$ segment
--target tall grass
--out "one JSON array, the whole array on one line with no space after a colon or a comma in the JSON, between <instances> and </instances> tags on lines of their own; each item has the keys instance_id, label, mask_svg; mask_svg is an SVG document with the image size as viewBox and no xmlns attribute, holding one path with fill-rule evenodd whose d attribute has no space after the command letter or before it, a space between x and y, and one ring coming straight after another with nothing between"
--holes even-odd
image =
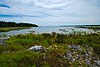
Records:
<instances>
[{"instance_id":1,"label":"tall grass","mask_svg":"<svg viewBox=\"0 0 100 67\"><path fill-rule=\"evenodd\" d=\"M58 66L63 67L70 66L69 61L65 58L63 57L69 49L68 50L68 45L78 45L92 47L94 52L95 52L95 54L99 56L100 54L100 33L98 34L85 34L83 35L79 34L75 34L75 32L72 34L58 34L53 32L52 34L45 33L41 34L31 34L33 33L21 35L11 36L11 38L6 41L6 44L8 45L4 46L0 45L0 67L18 67L18 66L22 67L26 66L27 67L52 67L50 66L60 67ZM42 52L34 52L27 50L31 47L35 45L39 45L43 46L47 48L46 51ZM79 65L77 62L73 64L72 65L72 66L76 66ZM82 53L84 53L86 50L84 47L81 52ZM83 66L88 66L85 64L83 64Z\"/></svg>"}]
</instances>

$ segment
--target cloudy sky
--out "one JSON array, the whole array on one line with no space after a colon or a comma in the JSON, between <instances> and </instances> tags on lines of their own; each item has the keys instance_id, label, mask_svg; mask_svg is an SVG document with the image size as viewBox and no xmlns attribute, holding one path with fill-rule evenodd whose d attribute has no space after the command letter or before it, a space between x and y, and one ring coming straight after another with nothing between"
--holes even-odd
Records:
<instances>
[{"instance_id":1,"label":"cloudy sky","mask_svg":"<svg viewBox=\"0 0 100 67\"><path fill-rule=\"evenodd\" d=\"M56 25L68 25L85 24L100 24L100 0L0 0L0 20L11 21L22 22L26 22L33 23L43 26L43 25L47 26Z\"/></svg>"}]
</instances>

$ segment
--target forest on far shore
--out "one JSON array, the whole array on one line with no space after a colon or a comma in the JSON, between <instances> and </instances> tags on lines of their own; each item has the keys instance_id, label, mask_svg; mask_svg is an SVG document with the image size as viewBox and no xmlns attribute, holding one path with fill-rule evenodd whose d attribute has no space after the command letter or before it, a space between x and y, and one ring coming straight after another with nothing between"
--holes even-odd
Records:
<instances>
[{"instance_id":1,"label":"forest on far shore","mask_svg":"<svg viewBox=\"0 0 100 67\"><path fill-rule=\"evenodd\" d=\"M37 27L39 26L35 24L25 23L20 23L12 22L0 21L0 27Z\"/></svg>"}]
</instances>

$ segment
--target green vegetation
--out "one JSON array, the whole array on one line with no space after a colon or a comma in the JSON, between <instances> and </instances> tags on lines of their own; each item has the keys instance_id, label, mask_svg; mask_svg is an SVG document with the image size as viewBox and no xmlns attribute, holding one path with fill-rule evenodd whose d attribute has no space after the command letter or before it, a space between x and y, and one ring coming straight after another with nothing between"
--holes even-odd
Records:
<instances>
[{"instance_id":1,"label":"green vegetation","mask_svg":"<svg viewBox=\"0 0 100 67\"><path fill-rule=\"evenodd\" d=\"M7 40L6 39L6 44L8 45L4 46L0 45L0 67L16 67L20 66L21 67L26 67L24 66L29 67L79 67L79 66L83 67L87 67L90 65L85 63L85 57L82 56L87 52L89 52L90 56L92 57L92 56L100 58L100 33L96 34L85 34L83 35L79 34L75 34L75 32L71 34L58 34L53 32L52 34L45 33L41 34L35 34L29 33L31 34L26 34L22 35L22 34L14 36L11 36L11 38ZM38 52L27 50L31 47L36 45L40 45L46 48L46 50L44 51L38 51ZM71 62L69 58L68 60L68 56L71 54L73 58L77 58L77 55L81 58L75 59L75 63L73 60ZM72 45L74 45L79 46L81 47L76 50L71 48L68 47ZM91 60L91 63L94 64L94 62L95 61Z\"/></svg>"},{"instance_id":2,"label":"green vegetation","mask_svg":"<svg viewBox=\"0 0 100 67\"><path fill-rule=\"evenodd\" d=\"M0 27L37 27L37 25L35 24L26 23L22 23L10 22L0 21Z\"/></svg>"},{"instance_id":3,"label":"green vegetation","mask_svg":"<svg viewBox=\"0 0 100 67\"><path fill-rule=\"evenodd\" d=\"M0 30L0 32L7 32L13 30L18 30L30 28L31 27L1 27Z\"/></svg>"},{"instance_id":4,"label":"green vegetation","mask_svg":"<svg viewBox=\"0 0 100 67\"><path fill-rule=\"evenodd\" d=\"M10 22L0 21L0 32L7 32L12 30L16 30L25 29L32 27L38 27L38 26L34 24L24 23L20 23Z\"/></svg>"}]
</instances>

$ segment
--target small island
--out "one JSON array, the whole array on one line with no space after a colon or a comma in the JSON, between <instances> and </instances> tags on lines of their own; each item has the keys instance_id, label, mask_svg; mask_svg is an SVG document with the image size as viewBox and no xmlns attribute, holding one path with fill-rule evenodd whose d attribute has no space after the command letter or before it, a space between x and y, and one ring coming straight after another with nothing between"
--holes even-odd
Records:
<instances>
[{"instance_id":1,"label":"small island","mask_svg":"<svg viewBox=\"0 0 100 67\"><path fill-rule=\"evenodd\" d=\"M100 29L100 25L79 25L74 27L79 28L83 28L96 30Z\"/></svg>"},{"instance_id":2,"label":"small island","mask_svg":"<svg viewBox=\"0 0 100 67\"><path fill-rule=\"evenodd\" d=\"M32 27L37 27L39 26L35 24L25 23L20 23L12 22L0 21L0 32L7 32L12 30L16 30L25 29Z\"/></svg>"}]
</instances>

